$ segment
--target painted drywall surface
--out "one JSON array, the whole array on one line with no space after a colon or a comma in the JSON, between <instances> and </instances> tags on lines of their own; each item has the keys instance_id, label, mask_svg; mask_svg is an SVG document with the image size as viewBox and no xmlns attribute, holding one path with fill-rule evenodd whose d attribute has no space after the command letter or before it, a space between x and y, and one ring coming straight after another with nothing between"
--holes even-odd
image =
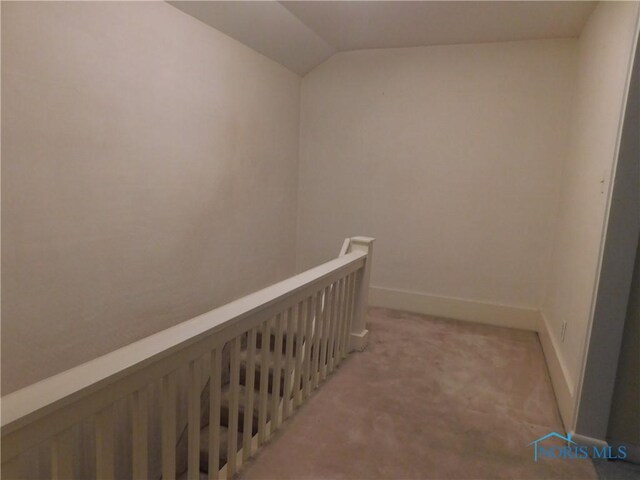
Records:
<instances>
[{"instance_id":1,"label":"painted drywall surface","mask_svg":"<svg viewBox=\"0 0 640 480\"><path fill-rule=\"evenodd\" d=\"M339 53L304 77L302 85L298 235L298 270L334 256L335 245L345 236L363 232L377 238L372 282L374 286L420 293L538 309L543 291L543 277L550 254L553 215L559 194L561 166L564 160L575 69L576 40L568 39L373 50Z\"/></svg>"},{"instance_id":2,"label":"painted drywall surface","mask_svg":"<svg viewBox=\"0 0 640 480\"><path fill-rule=\"evenodd\" d=\"M164 2L2 2L2 390L3 394L105 353L290 275L294 271L300 77Z\"/></svg>"},{"instance_id":3,"label":"painted drywall surface","mask_svg":"<svg viewBox=\"0 0 640 480\"><path fill-rule=\"evenodd\" d=\"M608 206L609 186L616 154L616 148L629 72L629 61L634 44L638 2L601 2L594 11L579 39L578 70L577 83L573 102L568 153L563 170L561 196L557 211L554 245L551 267L547 282L547 290L542 310L559 350L558 355L565 368L566 380L573 395L577 390L585 352L585 343L590 321L595 284L598 273L603 231ZM564 342L559 338L563 321L567 322Z\"/></svg>"},{"instance_id":4,"label":"painted drywall surface","mask_svg":"<svg viewBox=\"0 0 640 480\"><path fill-rule=\"evenodd\" d=\"M606 231L593 310L593 319L588 339L584 372L580 386L575 430L578 434L604 440L607 435L608 423L622 343L629 340L624 332L628 308L634 300L630 296L636 253L640 235L640 62L635 60L624 109L624 120L621 130L614 177L606 222ZM634 55L637 60L640 51L638 46ZM634 379L628 378L626 383L634 383ZM633 415L630 411L629 422L633 421ZM636 409L640 404L636 398ZM640 430L640 424L635 423Z\"/></svg>"}]
</instances>

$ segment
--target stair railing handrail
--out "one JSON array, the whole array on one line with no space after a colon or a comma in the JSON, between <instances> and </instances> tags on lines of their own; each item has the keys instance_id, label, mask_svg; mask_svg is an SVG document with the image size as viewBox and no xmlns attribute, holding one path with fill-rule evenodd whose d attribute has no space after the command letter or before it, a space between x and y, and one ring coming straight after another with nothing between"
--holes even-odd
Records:
<instances>
[{"instance_id":1,"label":"stair railing handrail","mask_svg":"<svg viewBox=\"0 0 640 480\"><path fill-rule=\"evenodd\" d=\"M311 322L312 328L312 334L305 336L302 346L302 354L306 355L306 349L310 348L310 344L318 333L318 328L319 318L326 314L328 308L327 301L329 295L333 293L335 286L331 285L326 293L322 293L321 300L322 303L319 310L319 316L314 314ZM352 248L352 242L364 237L345 238L338 255L338 258L342 258L350 253ZM284 401L290 401L294 391L294 385L292 380L290 384L290 389L284 393L284 395L279 404L279 409L281 413ZM291 379L295 378L295 369L290 374ZM366 243L371 239L365 238Z\"/></svg>"},{"instance_id":2,"label":"stair railing handrail","mask_svg":"<svg viewBox=\"0 0 640 480\"><path fill-rule=\"evenodd\" d=\"M309 300L320 291L326 292L348 277L354 279L353 316L348 334L348 350L361 350L366 343L366 330L364 326L364 309L368 289L373 239L365 237L355 237L346 240L339 257L323 264L121 348L7 395L1 398L2 418L1 422L3 479L18 467L17 457L23 452L46 442L52 441L52 468L61 469L70 467L57 456L65 451L57 444L63 432L89 416L97 415L96 428L109 429L108 422L100 418L101 412L107 411L117 401L137 392L159 378L166 379L177 369L176 365L190 365L232 340L237 343L239 335L267 321L275 315L300 302ZM102 445L106 437L102 434L100 446L104 451L97 454L97 468L100 474L113 475L113 467L104 462L113 456L113 447ZM327 307L324 298L321 312Z\"/></svg>"}]
</instances>

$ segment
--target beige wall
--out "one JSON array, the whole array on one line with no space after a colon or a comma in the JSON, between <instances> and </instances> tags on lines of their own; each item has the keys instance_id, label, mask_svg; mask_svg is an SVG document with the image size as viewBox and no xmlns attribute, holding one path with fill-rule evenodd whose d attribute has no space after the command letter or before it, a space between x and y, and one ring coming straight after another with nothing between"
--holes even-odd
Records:
<instances>
[{"instance_id":1,"label":"beige wall","mask_svg":"<svg viewBox=\"0 0 640 480\"><path fill-rule=\"evenodd\" d=\"M629 361L629 347L633 350L633 329L625 332L625 319L639 292L631 290L634 271L634 264L640 233L640 113L640 43L636 48L634 67L631 76L620 137L614 176L606 223L606 233L604 242L597 291L595 297L584 370L580 384L575 431L579 434L601 439L607 438L608 422L612 406L612 400L616 379L616 370L620 375L623 367L618 368L618 356L622 362L625 355ZM625 400L628 404L640 405L639 399L633 395ZM626 385L640 380L629 377L621 379ZM633 423L634 413L629 411L628 422ZM640 461L640 449L636 454L636 461ZM621 342L626 345L621 353ZM640 423L635 422L638 429L640 434ZM640 357L635 350L638 361Z\"/></svg>"},{"instance_id":2,"label":"beige wall","mask_svg":"<svg viewBox=\"0 0 640 480\"><path fill-rule=\"evenodd\" d=\"M291 274L294 270L300 77L165 3L20 3L2 2L2 394L11 391L117 348Z\"/></svg>"},{"instance_id":3,"label":"beige wall","mask_svg":"<svg viewBox=\"0 0 640 480\"><path fill-rule=\"evenodd\" d=\"M365 233L377 238L375 264L372 282L373 286L515 306L537 308L542 298L544 274L550 253L553 214L557 205L561 170L565 155L570 105L575 79L576 40L568 39L359 51L337 54L305 77L302 85L298 241L298 269L302 269L333 256L336 245L345 234Z\"/></svg>"},{"instance_id":4,"label":"beige wall","mask_svg":"<svg viewBox=\"0 0 640 480\"><path fill-rule=\"evenodd\" d=\"M573 101L568 154L563 170L561 196L557 211L552 266L547 282L547 290L542 310L556 349L570 393L575 396L579 385L592 314L594 295L599 268L603 236L610 196L610 185L616 158L624 101L630 72L629 60L635 46L634 41L639 4L630 2L601 2L589 19L579 39L578 68L578 79ZM567 322L564 342L559 338L563 320ZM570 415L565 414L565 422L571 424Z\"/></svg>"}]
</instances>

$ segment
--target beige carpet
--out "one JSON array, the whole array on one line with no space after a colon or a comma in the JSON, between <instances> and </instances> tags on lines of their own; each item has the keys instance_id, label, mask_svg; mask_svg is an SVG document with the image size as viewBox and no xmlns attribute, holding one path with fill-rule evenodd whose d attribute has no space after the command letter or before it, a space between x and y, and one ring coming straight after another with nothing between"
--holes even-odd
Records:
<instances>
[{"instance_id":1,"label":"beige carpet","mask_svg":"<svg viewBox=\"0 0 640 480\"><path fill-rule=\"evenodd\" d=\"M351 355L341 366L243 470L240 477L248 479L346 478L350 479L407 478L456 479L597 478L590 460L543 459L536 465L529 442L553 430L562 432L562 428L537 335L533 333L442 319L372 307L367 314L371 334L369 347L365 352Z\"/></svg>"}]
</instances>

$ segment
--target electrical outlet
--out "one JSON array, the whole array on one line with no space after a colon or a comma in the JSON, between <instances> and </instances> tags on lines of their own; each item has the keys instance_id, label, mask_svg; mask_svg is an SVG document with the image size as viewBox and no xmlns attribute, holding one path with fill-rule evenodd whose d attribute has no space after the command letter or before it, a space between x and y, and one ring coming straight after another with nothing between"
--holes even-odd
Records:
<instances>
[{"instance_id":1,"label":"electrical outlet","mask_svg":"<svg viewBox=\"0 0 640 480\"><path fill-rule=\"evenodd\" d=\"M561 336L561 341L564 342L565 338L566 331L567 327L567 322L565 321L563 321L561 327L560 338Z\"/></svg>"}]
</instances>

